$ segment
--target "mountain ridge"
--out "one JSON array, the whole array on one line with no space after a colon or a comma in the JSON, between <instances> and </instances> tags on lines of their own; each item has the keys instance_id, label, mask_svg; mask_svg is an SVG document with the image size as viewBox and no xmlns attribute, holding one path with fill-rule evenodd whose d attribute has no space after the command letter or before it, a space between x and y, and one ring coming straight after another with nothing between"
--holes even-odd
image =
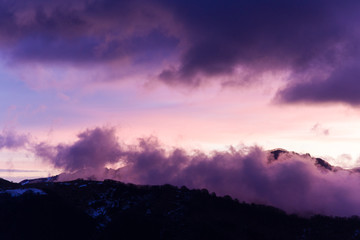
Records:
<instances>
[{"instance_id":1,"label":"mountain ridge","mask_svg":"<svg viewBox=\"0 0 360 240\"><path fill-rule=\"evenodd\" d=\"M24 180L19 183L14 183L0 178L0 235L0 239L49 239L49 235L53 239L129 239L313 239L360 239L360 220L359 216L345 217L337 217L320 215L315 212L299 212L300 215L287 213L283 210L267 205L248 202L242 202L228 195L220 196L204 188L196 188L190 189L185 186L174 186L169 184L157 185L139 185L112 180L99 181L88 179L77 179L70 181L60 181L59 175L50 177ZM308 154L300 154L282 149L275 149L267 152L268 165L299 158L305 161L309 161L324 174L338 171L343 169L333 166L323 159L312 157ZM350 173L354 170L344 170ZM295 167L299 165L289 165Z\"/></svg>"},{"instance_id":2,"label":"mountain ridge","mask_svg":"<svg viewBox=\"0 0 360 240\"><path fill-rule=\"evenodd\" d=\"M179 188L168 184L155 186L127 184L112 180L99 181L79 180L67 182L35 182L24 185L18 184L6 189L39 189L45 193L40 195L29 191L15 197L5 192L0 192L0 212L4 213L0 217L0 239L22 239L23 235L13 229L32 229L25 239L48 239L50 232L42 227L47 227L60 235L52 239L61 239L68 233L67 239L116 239L120 236L124 239L196 239L344 239L357 239L360 232L360 219L356 217L346 218L323 216L317 215L305 218L293 214L289 215L280 209L268 206L241 202L228 196L219 197L205 189L189 189L184 186ZM33 220L29 222L24 219Z\"/></svg>"}]
</instances>

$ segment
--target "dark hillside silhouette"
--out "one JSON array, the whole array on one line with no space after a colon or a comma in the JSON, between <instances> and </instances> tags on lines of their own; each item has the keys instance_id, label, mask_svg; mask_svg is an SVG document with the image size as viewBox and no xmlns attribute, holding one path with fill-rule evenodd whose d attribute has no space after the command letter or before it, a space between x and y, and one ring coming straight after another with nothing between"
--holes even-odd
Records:
<instances>
[{"instance_id":1,"label":"dark hillside silhouette","mask_svg":"<svg viewBox=\"0 0 360 240\"><path fill-rule=\"evenodd\" d=\"M94 181L77 180L70 182L41 182L22 186L17 184L0 192L0 239L180 239L277 239L360 239L360 221L358 217L345 218L324 216L300 217L296 215L289 215L277 208L262 205L243 203L229 196L219 197L205 189L190 190L185 187L178 188L171 185L151 186L141 186L108 180L102 182Z\"/></svg>"}]
</instances>

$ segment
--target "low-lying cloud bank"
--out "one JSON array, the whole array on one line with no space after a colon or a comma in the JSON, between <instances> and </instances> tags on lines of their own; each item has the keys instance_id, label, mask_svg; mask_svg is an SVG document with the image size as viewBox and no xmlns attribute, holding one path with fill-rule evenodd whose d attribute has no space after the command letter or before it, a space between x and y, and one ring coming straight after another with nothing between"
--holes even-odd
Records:
<instances>
[{"instance_id":1,"label":"low-lying cloud bank","mask_svg":"<svg viewBox=\"0 0 360 240\"><path fill-rule=\"evenodd\" d=\"M66 170L59 178L60 181L80 178L101 180L108 178L138 184L173 184L179 186L185 185L190 188L205 188L219 195L229 195L242 201L267 204L281 208L291 213L312 214L316 213L345 216L360 215L360 178L359 174L343 170L332 171L315 164L316 160L308 155L300 155L293 153L283 153L277 156L258 147L238 148L231 147L226 151L215 151L209 155L198 150L191 153L179 148L174 148L170 151L165 150L159 143L156 138L140 139L137 145L130 145L120 144L117 138L115 129L107 128L96 128L79 134L77 141L72 144L52 146L43 143L37 144L34 151L36 155L45 161L50 162L55 166ZM117 164L121 166L116 169L105 168L110 164Z\"/></svg>"}]
</instances>

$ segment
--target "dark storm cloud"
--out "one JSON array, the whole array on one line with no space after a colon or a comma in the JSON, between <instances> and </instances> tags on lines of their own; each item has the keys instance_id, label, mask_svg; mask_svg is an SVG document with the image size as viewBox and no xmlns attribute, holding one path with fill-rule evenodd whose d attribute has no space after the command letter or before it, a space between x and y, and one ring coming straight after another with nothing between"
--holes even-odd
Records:
<instances>
[{"instance_id":1,"label":"dark storm cloud","mask_svg":"<svg viewBox=\"0 0 360 240\"><path fill-rule=\"evenodd\" d=\"M336 69L330 76L325 79L313 79L309 81L290 83L285 89L278 91L278 100L286 102L319 102L317 103L326 102L344 102L356 106L360 105L360 70L359 66L348 66L341 69Z\"/></svg>"},{"instance_id":2,"label":"dark storm cloud","mask_svg":"<svg viewBox=\"0 0 360 240\"><path fill-rule=\"evenodd\" d=\"M151 60L150 56L164 54L177 46L178 40L168 34L158 23L161 19L157 10L145 2L123 1L85 1L80 0L76 1L53 1L49 2L39 1L30 2L24 1L0 1L0 16L3 20L0 24L1 42L6 53L16 60L36 61L45 62L49 61L85 63L98 63L130 57L146 57Z\"/></svg>"},{"instance_id":3,"label":"dark storm cloud","mask_svg":"<svg viewBox=\"0 0 360 240\"><path fill-rule=\"evenodd\" d=\"M237 86L244 81L254 81L257 75L266 72L286 71L291 73L288 87L278 93L278 99L284 102L295 102L299 101L318 102L331 101L355 104L360 100L353 92L358 88L357 71L349 69L360 59L358 26L360 21L360 2L353 0L340 2L333 0L308 0L280 1L256 0L226 1L168 1L156 0L144 1L86 0L66 1L10 1L2 0L0 4L0 42L3 53L14 62L36 61L42 63L85 63L104 64L119 60L130 60L131 64L151 64L153 71L151 76L158 74L158 78L171 85L179 84L193 86L204 84L212 77L232 76L235 82L230 86ZM248 77L238 73L239 70ZM122 68L119 61L117 67Z\"/></svg>"},{"instance_id":4,"label":"dark storm cloud","mask_svg":"<svg viewBox=\"0 0 360 240\"><path fill-rule=\"evenodd\" d=\"M348 1L341 6L334 1L259 1L230 1L224 2L216 1L208 2L200 1L190 4L187 0L170 6L178 20L185 25L186 36L189 42L189 47L182 57L180 67L175 70L166 70L159 76L166 81L193 79L193 76L199 73L209 76L233 73L235 68L239 66L260 71L289 69L295 72L307 71L315 67L330 67L337 63L338 59L354 53L343 49L357 43L358 37L355 32L355 9L359 9L359 3L354 1Z\"/></svg>"}]
</instances>

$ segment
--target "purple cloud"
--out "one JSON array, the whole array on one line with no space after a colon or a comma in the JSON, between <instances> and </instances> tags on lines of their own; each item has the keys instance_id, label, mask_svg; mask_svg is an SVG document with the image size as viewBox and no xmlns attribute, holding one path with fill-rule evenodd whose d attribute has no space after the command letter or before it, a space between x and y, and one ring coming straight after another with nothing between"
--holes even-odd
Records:
<instances>
[{"instance_id":1,"label":"purple cloud","mask_svg":"<svg viewBox=\"0 0 360 240\"><path fill-rule=\"evenodd\" d=\"M62 168L67 171L92 170L100 169L104 168L107 163L113 163L118 162L122 152L119 144L115 135L115 130L111 128L96 128L91 130L87 130L79 134L76 142L70 145L64 144L60 144L56 146L51 146L45 143L36 144L34 148L34 153L39 157L46 161L50 161L55 167Z\"/></svg>"},{"instance_id":2,"label":"purple cloud","mask_svg":"<svg viewBox=\"0 0 360 240\"><path fill-rule=\"evenodd\" d=\"M180 68L164 70L159 77L169 83L184 81L189 84L198 85L198 74L208 76L220 76L234 73L237 66L252 72L261 73L265 71L289 70L295 73L310 74L314 68L326 69L335 65L351 56L359 54L353 51L358 44L359 36L355 29L357 19L355 12L360 6L358 2L352 1L340 6L334 1L278 1L274 2L264 1L248 1L231 1L226 3L198 1L190 7L187 2L183 2L175 4L169 4L177 20L185 26L185 36L189 44L187 50L182 54Z\"/></svg>"},{"instance_id":3,"label":"purple cloud","mask_svg":"<svg viewBox=\"0 0 360 240\"><path fill-rule=\"evenodd\" d=\"M360 72L359 67L355 66L347 67L334 70L327 79L313 79L309 81L301 82L295 82L291 83L286 87L278 92L277 99L283 102L291 103L298 102L311 102L320 103L324 102L326 103L341 102L356 106L360 105L360 98L359 94L360 88Z\"/></svg>"},{"instance_id":4,"label":"purple cloud","mask_svg":"<svg viewBox=\"0 0 360 240\"><path fill-rule=\"evenodd\" d=\"M109 178L117 180L139 184L171 184L193 188L205 188L220 195L230 195L243 201L267 204L281 208L291 213L312 214L319 213L331 215L351 216L360 214L360 198L358 181L359 175L339 168L332 172L331 167L324 168L324 160L312 158L309 154L301 155L284 151L280 151L275 155L258 147L244 148L237 149L232 147L227 151L216 151L208 155L198 150L190 154L179 147L169 151L164 149L155 137L140 139L137 145L120 145L115 135L114 129L101 128L89 129L78 135L78 140L72 144L61 144L53 147L45 144L37 145L35 152L37 156L59 168L63 168L65 172L58 177L60 181L72 180L78 178L103 180ZM110 163L120 163L119 168L115 169L108 169L104 167Z\"/></svg>"},{"instance_id":5,"label":"purple cloud","mask_svg":"<svg viewBox=\"0 0 360 240\"><path fill-rule=\"evenodd\" d=\"M323 127L321 124L317 123L311 128L311 131L317 134L327 136L329 135L330 131L329 129Z\"/></svg>"},{"instance_id":6,"label":"purple cloud","mask_svg":"<svg viewBox=\"0 0 360 240\"><path fill-rule=\"evenodd\" d=\"M256 81L257 77L266 72L290 72L288 86L278 92L277 99L284 103L305 102L317 103L324 102L342 102L357 106L360 101L357 94L359 89L358 78L359 74L357 62L360 58L359 45L360 35L358 30L360 2L353 0L340 4L334 0L277 1L249 0L220 2L196 1L198 2L153 0L147 1L117 1L113 0L95 1L78 0L74 1L21 1L3 1L0 4L0 51L11 63L70 64L85 67L111 65L110 71L119 79L124 78L121 70L128 69L129 74L136 72L146 72L150 79L157 79L171 85L199 86L215 78L225 81L231 75L231 83L225 86L239 86L248 81Z\"/></svg>"},{"instance_id":7,"label":"purple cloud","mask_svg":"<svg viewBox=\"0 0 360 240\"><path fill-rule=\"evenodd\" d=\"M192 155L187 154L184 150L176 149L169 153L152 141L141 139L138 147L127 153L127 165L117 170L116 179L139 184L163 184L168 183L180 186L184 185L190 188L205 188L220 195L230 195L242 201L261 203L275 206L292 213L311 214L318 213L349 216L359 213L360 209L358 206L360 195L356 193L356 186L352 184L357 181L358 175L343 171L335 172L328 171L317 165L317 160L307 155L300 155L289 153L281 154L276 161L268 161L271 157L270 153L257 147L246 149L233 149L223 152L214 152L208 155L198 151Z\"/></svg>"},{"instance_id":8,"label":"purple cloud","mask_svg":"<svg viewBox=\"0 0 360 240\"><path fill-rule=\"evenodd\" d=\"M163 57L178 44L178 40L169 34L159 25L159 21L164 21L156 8L145 2L138 4L131 1L115 1L111 0L101 1L88 1L79 0L75 1L57 1L49 2L37 1L31 2L21 1L14 3L4 1L0 2L0 15L2 19L0 42L4 51L15 61L35 61L45 63L51 62L86 63L102 63L131 57L135 61L140 61L145 57L149 62L154 57Z\"/></svg>"},{"instance_id":9,"label":"purple cloud","mask_svg":"<svg viewBox=\"0 0 360 240\"><path fill-rule=\"evenodd\" d=\"M17 134L16 132L9 130L3 130L3 131L0 135L0 149L4 148L11 149L17 149L25 147L30 141L29 136L24 134Z\"/></svg>"}]
</instances>

